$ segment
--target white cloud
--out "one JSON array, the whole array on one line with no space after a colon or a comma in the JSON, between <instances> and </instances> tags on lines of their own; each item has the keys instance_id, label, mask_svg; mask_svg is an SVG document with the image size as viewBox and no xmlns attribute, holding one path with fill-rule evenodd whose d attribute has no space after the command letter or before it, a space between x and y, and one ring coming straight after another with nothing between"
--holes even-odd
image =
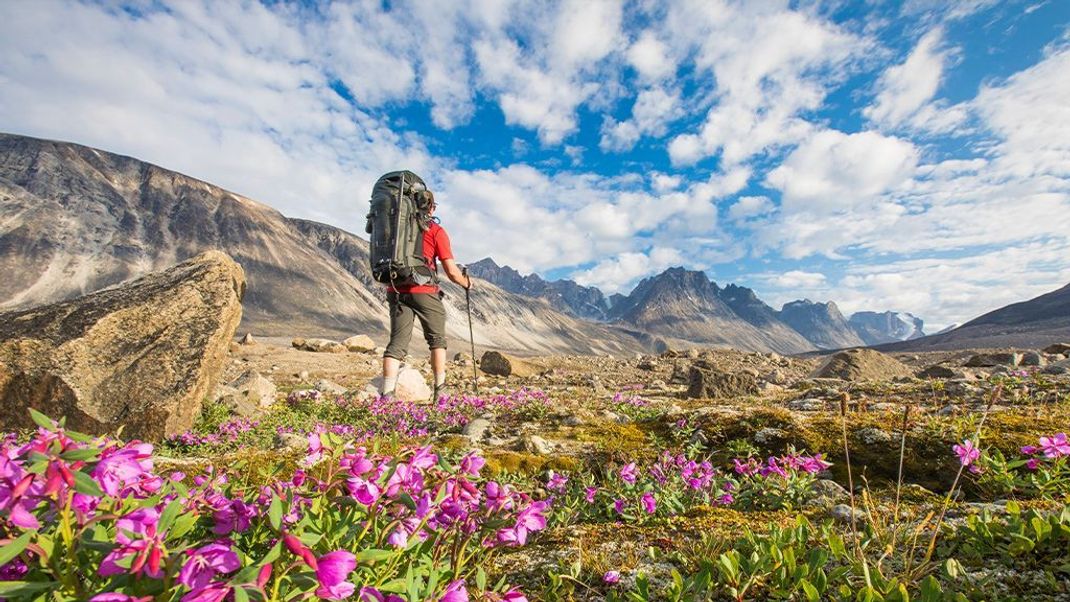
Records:
<instances>
[{"instance_id":1,"label":"white cloud","mask_svg":"<svg viewBox=\"0 0 1070 602\"><path fill-rule=\"evenodd\" d=\"M668 46L659 40L655 32L648 30L642 32L638 38L628 49L626 54L628 62L635 68L642 77L648 80L657 80L671 75L676 70L676 65L670 57Z\"/></svg>"},{"instance_id":2,"label":"white cloud","mask_svg":"<svg viewBox=\"0 0 1070 602\"><path fill-rule=\"evenodd\" d=\"M632 118L623 122L617 122L608 116L603 126L600 147L605 151L629 151L643 135L658 137L664 136L669 124L683 115L679 94L655 87L643 90L637 97L632 109Z\"/></svg>"},{"instance_id":3,"label":"white cloud","mask_svg":"<svg viewBox=\"0 0 1070 602\"><path fill-rule=\"evenodd\" d=\"M697 1L671 4L665 27L674 43L685 47L695 47L695 66L713 76L716 86L711 97L713 104L698 132L678 134L667 147L674 165L686 166L719 153L724 163L731 165L745 161L756 154L797 142L807 135L812 127L802 114L820 106L830 85L840 77L840 72L870 47L870 42L811 15L756 3L735 4Z\"/></svg>"},{"instance_id":4,"label":"white cloud","mask_svg":"<svg viewBox=\"0 0 1070 602\"><path fill-rule=\"evenodd\" d=\"M775 205L768 197L760 196L745 196L740 198L728 209L728 215L731 220L736 221L742 221L750 218L767 215L776 209Z\"/></svg>"},{"instance_id":5,"label":"white cloud","mask_svg":"<svg viewBox=\"0 0 1070 602\"><path fill-rule=\"evenodd\" d=\"M946 103L930 104L937 91L952 53L943 43L944 31L938 27L925 34L911 53L903 63L889 68L882 74L877 85L878 93L874 103L862 112L869 119L885 127L893 128L905 124L932 131L946 131L962 122L967 117L963 106L947 107Z\"/></svg>"},{"instance_id":6,"label":"white cloud","mask_svg":"<svg viewBox=\"0 0 1070 602\"><path fill-rule=\"evenodd\" d=\"M768 174L765 182L783 193L783 205L785 209L824 212L848 209L873 199L879 195L900 185L914 174L920 152L909 142L895 137L887 137L870 131L848 134L834 130L824 130L813 135L790 154L781 165Z\"/></svg>"},{"instance_id":7,"label":"white cloud","mask_svg":"<svg viewBox=\"0 0 1070 602\"><path fill-rule=\"evenodd\" d=\"M629 292L638 280L645 276L663 271L667 268L685 264L685 256L676 248L656 247L646 252L629 252L603 260L590 269L572 273L571 278L581 285L597 287L608 294Z\"/></svg>"}]
</instances>

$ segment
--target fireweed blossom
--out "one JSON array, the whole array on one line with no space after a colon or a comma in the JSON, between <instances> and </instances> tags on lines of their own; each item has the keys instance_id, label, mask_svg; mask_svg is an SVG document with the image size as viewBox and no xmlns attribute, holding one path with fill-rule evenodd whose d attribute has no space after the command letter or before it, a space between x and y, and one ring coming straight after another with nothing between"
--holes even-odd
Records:
<instances>
[{"instance_id":1,"label":"fireweed blossom","mask_svg":"<svg viewBox=\"0 0 1070 602\"><path fill-rule=\"evenodd\" d=\"M1070 442L1068 442L1066 433L1058 433L1050 437L1039 437L1040 449L1047 458L1056 458L1066 456L1070 456Z\"/></svg>"},{"instance_id":2,"label":"fireweed blossom","mask_svg":"<svg viewBox=\"0 0 1070 602\"><path fill-rule=\"evenodd\" d=\"M563 491L568 481L568 478L558 473L551 471L550 476L546 485L546 488L552 491Z\"/></svg>"},{"instance_id":3,"label":"fireweed blossom","mask_svg":"<svg viewBox=\"0 0 1070 602\"><path fill-rule=\"evenodd\" d=\"M154 508L142 508L127 515L117 521L117 545L102 561L98 571L101 576L110 576L128 572L134 575L144 574L155 579L162 577L161 565L165 550L163 544L163 534L157 532L159 514ZM135 556L128 569L124 568L118 563L129 556Z\"/></svg>"},{"instance_id":4,"label":"fireweed blossom","mask_svg":"<svg viewBox=\"0 0 1070 602\"><path fill-rule=\"evenodd\" d=\"M604 573L603 578L603 582L609 584L616 584L620 582L621 576L620 572L612 570Z\"/></svg>"},{"instance_id":5,"label":"fireweed blossom","mask_svg":"<svg viewBox=\"0 0 1070 602\"><path fill-rule=\"evenodd\" d=\"M342 600L352 595L355 590L355 586L346 580L357 564L355 555L345 550L337 550L319 557L315 572L319 585L315 593L319 597L330 600Z\"/></svg>"},{"instance_id":6,"label":"fireweed blossom","mask_svg":"<svg viewBox=\"0 0 1070 602\"><path fill-rule=\"evenodd\" d=\"M636 463L632 462L621 468L619 475L622 480L627 484L632 485L636 482L638 474Z\"/></svg>"},{"instance_id":7,"label":"fireweed blossom","mask_svg":"<svg viewBox=\"0 0 1070 602\"><path fill-rule=\"evenodd\" d=\"M972 440L967 440L960 444L954 445L953 450L958 457L962 466L969 466L980 457L980 450L975 447Z\"/></svg>"},{"instance_id":8,"label":"fireweed blossom","mask_svg":"<svg viewBox=\"0 0 1070 602\"><path fill-rule=\"evenodd\" d=\"M645 512L649 514L653 514L656 510L657 505L655 497L652 492L645 492L641 499L641 503L643 507Z\"/></svg>"},{"instance_id":9,"label":"fireweed blossom","mask_svg":"<svg viewBox=\"0 0 1070 602\"><path fill-rule=\"evenodd\" d=\"M188 552L189 557L181 569L178 576L178 582L192 589L197 589L207 586L217 575L232 572L240 568L240 562L236 553L231 549L230 542L218 542L203 546L194 551Z\"/></svg>"}]
</instances>

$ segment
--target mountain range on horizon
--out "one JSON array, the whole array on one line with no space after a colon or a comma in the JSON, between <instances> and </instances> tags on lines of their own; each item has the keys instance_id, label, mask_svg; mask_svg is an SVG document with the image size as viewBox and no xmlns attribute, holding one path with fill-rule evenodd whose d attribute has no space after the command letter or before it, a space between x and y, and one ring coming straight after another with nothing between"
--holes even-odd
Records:
<instances>
[{"instance_id":1,"label":"mountain range on horizon","mask_svg":"<svg viewBox=\"0 0 1070 602\"><path fill-rule=\"evenodd\" d=\"M522 275L515 269L497 264L491 257L469 264L470 273L513 293L544 299L554 308L579 318L612 323L620 322L653 331L686 332L684 338L711 343L746 340L790 353L819 349L831 349L874 345L915 339L925 336L923 320L907 313L890 311L862 311L845 318L834 302L816 302L806 299L785 303L779 311L764 303L752 289L734 284L719 286L702 272L675 266L643 280L629 294L606 296L599 288L580 285L568 279L548 281L536 274Z\"/></svg>"},{"instance_id":2,"label":"mountain range on horizon","mask_svg":"<svg viewBox=\"0 0 1070 602\"><path fill-rule=\"evenodd\" d=\"M241 330L276 336L337 336L361 333L384 339L387 321L383 288L370 277L367 240L333 226L285 216L266 205L199 180L139 160L75 144L0 133L0 266L7 277L0 282L0 312L72 298L162 269L210 248L230 254L246 271L248 285ZM471 296L476 345L527 354L640 352L692 345L731 347L745 350L796 353L835 348L923 341L923 321L907 313L866 311L844 317L834 302L794 301L775 311L747 287L712 282L704 272L675 267L641 281L629 294L606 296L600 290L567 280L547 281L534 274L525 276L488 258L468 266L481 281ZM463 292L445 282L448 333L455 341L468 338Z\"/></svg>"}]
</instances>

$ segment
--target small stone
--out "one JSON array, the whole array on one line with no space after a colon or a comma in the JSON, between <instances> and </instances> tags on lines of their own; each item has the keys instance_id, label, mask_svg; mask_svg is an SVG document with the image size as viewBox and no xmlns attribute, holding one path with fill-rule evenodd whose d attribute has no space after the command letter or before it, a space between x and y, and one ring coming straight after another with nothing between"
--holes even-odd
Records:
<instances>
[{"instance_id":1,"label":"small stone","mask_svg":"<svg viewBox=\"0 0 1070 602\"><path fill-rule=\"evenodd\" d=\"M848 504L839 504L832 507L829 512L829 516L839 522L846 524L850 524L853 518L854 522L858 523L865 520L866 516L864 512L859 509L852 509Z\"/></svg>"},{"instance_id":2,"label":"small stone","mask_svg":"<svg viewBox=\"0 0 1070 602\"><path fill-rule=\"evenodd\" d=\"M270 407L275 401L277 390L275 383L254 371L248 371L234 381L232 385L238 392L238 397L242 398L247 404L241 404L240 408L247 405L253 408L263 408Z\"/></svg>"},{"instance_id":3,"label":"small stone","mask_svg":"<svg viewBox=\"0 0 1070 602\"><path fill-rule=\"evenodd\" d=\"M308 371L307 370L303 370L297 374L297 377L303 382L307 381L309 379L310 375Z\"/></svg>"},{"instance_id":4,"label":"small stone","mask_svg":"<svg viewBox=\"0 0 1070 602\"><path fill-rule=\"evenodd\" d=\"M1053 354L1057 354L1070 355L1070 343L1056 343L1044 348L1043 351L1044 353Z\"/></svg>"},{"instance_id":5,"label":"small stone","mask_svg":"<svg viewBox=\"0 0 1070 602\"><path fill-rule=\"evenodd\" d=\"M536 435L530 435L521 439L521 447L523 451L539 455L547 455L553 453L553 446L546 440Z\"/></svg>"},{"instance_id":6,"label":"small stone","mask_svg":"<svg viewBox=\"0 0 1070 602\"><path fill-rule=\"evenodd\" d=\"M351 352L366 353L374 352L376 346L375 342L368 335L357 335L345 339L342 344Z\"/></svg>"},{"instance_id":7,"label":"small stone","mask_svg":"<svg viewBox=\"0 0 1070 602\"><path fill-rule=\"evenodd\" d=\"M608 421L620 424L626 424L631 422L631 420L628 416L621 414L608 410L604 410L601 414L602 417Z\"/></svg>"},{"instance_id":8,"label":"small stone","mask_svg":"<svg viewBox=\"0 0 1070 602\"><path fill-rule=\"evenodd\" d=\"M246 333L239 341L241 345L252 345L257 344L251 333Z\"/></svg>"},{"instance_id":9,"label":"small stone","mask_svg":"<svg viewBox=\"0 0 1070 602\"><path fill-rule=\"evenodd\" d=\"M924 379L943 379L954 378L958 375L956 371L950 367L938 364L929 367L916 373L916 377Z\"/></svg>"},{"instance_id":10,"label":"small stone","mask_svg":"<svg viewBox=\"0 0 1070 602\"><path fill-rule=\"evenodd\" d=\"M300 435L293 433L276 433L274 440L274 449L280 451L295 451L303 453L308 450L308 439Z\"/></svg>"},{"instance_id":11,"label":"small stone","mask_svg":"<svg viewBox=\"0 0 1070 602\"><path fill-rule=\"evenodd\" d=\"M787 433L781 429L770 427L765 427L756 432L753 438L756 443L763 444L767 444L782 440L783 440L787 437Z\"/></svg>"},{"instance_id":12,"label":"small stone","mask_svg":"<svg viewBox=\"0 0 1070 602\"><path fill-rule=\"evenodd\" d=\"M787 404L788 409L799 411L823 411L826 407L826 401L822 399L809 399L793 400Z\"/></svg>"},{"instance_id":13,"label":"small stone","mask_svg":"<svg viewBox=\"0 0 1070 602\"><path fill-rule=\"evenodd\" d=\"M1041 371L1045 374L1054 375L1062 375L1070 372L1070 360L1062 360L1048 365Z\"/></svg>"},{"instance_id":14,"label":"small stone","mask_svg":"<svg viewBox=\"0 0 1070 602\"><path fill-rule=\"evenodd\" d=\"M306 339L303 344L297 348L304 351L316 352L337 353L344 353L348 350L345 345L339 342L326 339Z\"/></svg>"},{"instance_id":15,"label":"small stone","mask_svg":"<svg viewBox=\"0 0 1070 602\"><path fill-rule=\"evenodd\" d=\"M315 383L314 388L319 391L328 395L340 396L346 393L346 388L331 381L326 379L320 379Z\"/></svg>"},{"instance_id":16,"label":"small stone","mask_svg":"<svg viewBox=\"0 0 1070 602\"><path fill-rule=\"evenodd\" d=\"M303 338L294 338L291 342L292 347L296 349L300 349L305 346L306 340Z\"/></svg>"},{"instance_id":17,"label":"small stone","mask_svg":"<svg viewBox=\"0 0 1070 602\"><path fill-rule=\"evenodd\" d=\"M749 374L738 374L728 373L697 363L690 367L687 397L692 398L717 398L738 397L750 395L756 395L760 392L755 377Z\"/></svg>"},{"instance_id":18,"label":"small stone","mask_svg":"<svg viewBox=\"0 0 1070 602\"><path fill-rule=\"evenodd\" d=\"M849 494L847 490L838 483L830 479L819 479L813 484L812 489L815 505L830 505L848 498Z\"/></svg>"},{"instance_id":19,"label":"small stone","mask_svg":"<svg viewBox=\"0 0 1070 602\"><path fill-rule=\"evenodd\" d=\"M656 370L659 366L657 360L653 358L645 358L637 364L637 368L642 370L651 371Z\"/></svg>"},{"instance_id":20,"label":"small stone","mask_svg":"<svg viewBox=\"0 0 1070 602\"><path fill-rule=\"evenodd\" d=\"M1028 352L1023 352L1021 361L1019 365L1029 367L1041 367L1047 364L1045 357L1036 351L1026 351Z\"/></svg>"},{"instance_id":21,"label":"small stone","mask_svg":"<svg viewBox=\"0 0 1070 602\"><path fill-rule=\"evenodd\" d=\"M481 356L479 364L481 370L486 373L497 376L508 376L529 377L535 375L538 371L526 361L507 355L497 351L487 351Z\"/></svg>"},{"instance_id":22,"label":"small stone","mask_svg":"<svg viewBox=\"0 0 1070 602\"><path fill-rule=\"evenodd\" d=\"M786 373L779 368L775 368L764 376L764 380L775 385L783 385L787 384L788 380Z\"/></svg>"},{"instance_id":23,"label":"small stone","mask_svg":"<svg viewBox=\"0 0 1070 602\"><path fill-rule=\"evenodd\" d=\"M489 419L482 417L477 417L466 424L462 431L462 435L469 438L473 443L477 443L483 440L487 433L492 423Z\"/></svg>"},{"instance_id":24,"label":"small stone","mask_svg":"<svg viewBox=\"0 0 1070 602\"><path fill-rule=\"evenodd\" d=\"M894 441L895 436L883 430L873 427L868 427L856 431L857 436L867 445L871 445L883 443L888 443Z\"/></svg>"},{"instance_id":25,"label":"small stone","mask_svg":"<svg viewBox=\"0 0 1070 602\"><path fill-rule=\"evenodd\" d=\"M394 394L396 399L409 402L425 402L430 400L432 393L431 389L419 371L410 367L403 367L399 372ZM371 384L379 390L382 390L383 378L379 376L372 380Z\"/></svg>"}]
</instances>

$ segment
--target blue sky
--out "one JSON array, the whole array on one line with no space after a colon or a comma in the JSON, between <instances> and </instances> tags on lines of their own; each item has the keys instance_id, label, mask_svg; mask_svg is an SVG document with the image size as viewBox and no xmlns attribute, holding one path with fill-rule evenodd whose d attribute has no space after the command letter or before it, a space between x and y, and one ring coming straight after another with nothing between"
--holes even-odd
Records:
<instances>
[{"instance_id":1,"label":"blue sky","mask_svg":"<svg viewBox=\"0 0 1070 602\"><path fill-rule=\"evenodd\" d=\"M72 141L134 156L201 178L270 205L287 215L319 220L360 233L370 184L383 172L406 167L424 175L439 195L442 218L462 262L489 256L522 270L626 293L640 279L676 265L705 270L716 282L749 285L774 306L796 298L836 301L846 313L863 309L908 311L925 318L931 330L1070 283L1070 1L759 2L610 0L512 2L503 0L314 3L201 1L105 3L48 0L0 3L0 130Z\"/></svg>"}]
</instances>

